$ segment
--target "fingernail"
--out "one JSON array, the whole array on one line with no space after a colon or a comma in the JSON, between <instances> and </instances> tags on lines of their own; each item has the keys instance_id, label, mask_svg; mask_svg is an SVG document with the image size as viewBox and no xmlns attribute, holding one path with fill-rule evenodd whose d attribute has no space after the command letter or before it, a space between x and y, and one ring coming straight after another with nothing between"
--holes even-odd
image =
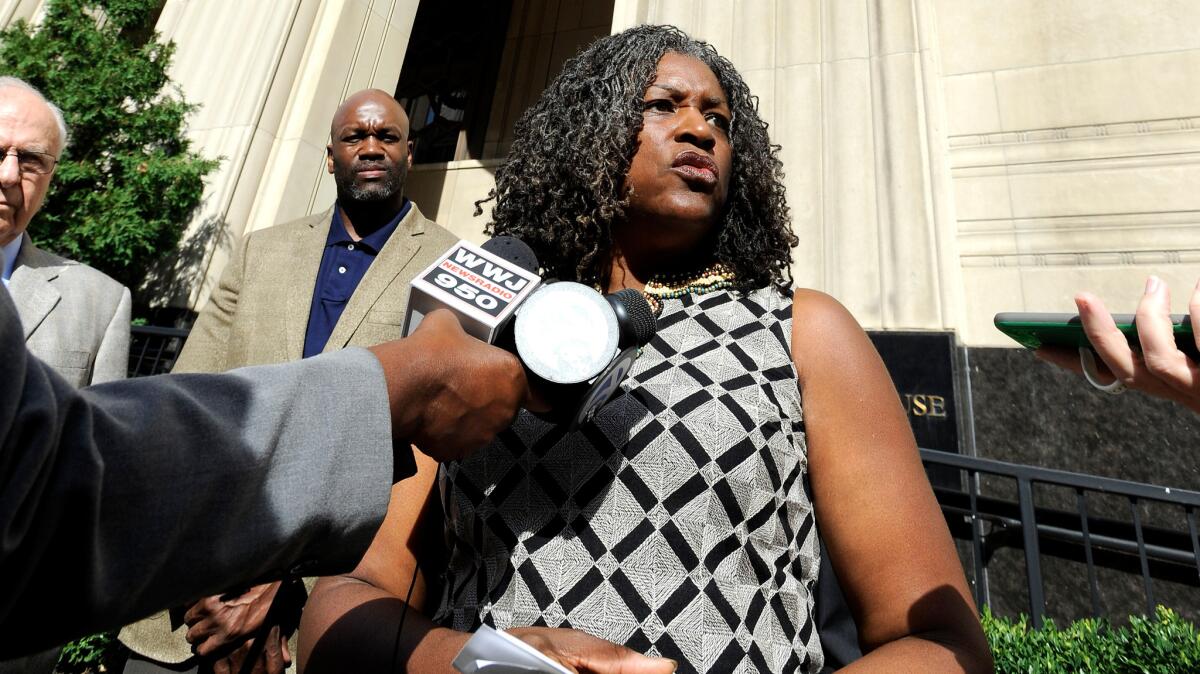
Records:
<instances>
[{"instance_id":1,"label":"fingernail","mask_svg":"<svg viewBox=\"0 0 1200 674\"><path fill-rule=\"evenodd\" d=\"M1157 291L1161 283L1160 279L1156 276L1150 276L1147 280L1145 291L1145 294L1149 295Z\"/></svg>"}]
</instances>

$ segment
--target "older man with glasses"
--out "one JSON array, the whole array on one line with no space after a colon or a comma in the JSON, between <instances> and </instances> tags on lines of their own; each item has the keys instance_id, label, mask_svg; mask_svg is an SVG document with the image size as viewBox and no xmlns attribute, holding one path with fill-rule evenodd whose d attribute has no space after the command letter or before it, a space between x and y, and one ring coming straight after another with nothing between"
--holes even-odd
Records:
<instances>
[{"instance_id":1,"label":"older man with glasses","mask_svg":"<svg viewBox=\"0 0 1200 674\"><path fill-rule=\"evenodd\" d=\"M68 132L61 111L29 84L14 77L0 77L0 248L3 254L2 281L15 302L28 349L77 387L126 377L128 360L131 299L129 290L100 271L36 248L26 230L43 203L58 162L68 141ZM58 648L26 658L0 663L0 674L51 672L58 658Z\"/></svg>"},{"instance_id":2,"label":"older man with glasses","mask_svg":"<svg viewBox=\"0 0 1200 674\"><path fill-rule=\"evenodd\" d=\"M69 136L61 111L30 85L13 77L0 77L0 246L3 250L3 282L17 305L28 349L78 387L125 377L128 360L131 297L129 290L104 274L85 265L52 254L35 247L26 230L41 207Z\"/></svg>"}]
</instances>

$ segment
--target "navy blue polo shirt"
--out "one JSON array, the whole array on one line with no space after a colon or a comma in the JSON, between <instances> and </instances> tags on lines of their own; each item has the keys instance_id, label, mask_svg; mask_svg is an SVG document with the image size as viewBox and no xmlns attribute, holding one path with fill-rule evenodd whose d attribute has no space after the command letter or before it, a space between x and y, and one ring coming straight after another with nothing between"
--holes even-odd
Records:
<instances>
[{"instance_id":1,"label":"navy blue polo shirt","mask_svg":"<svg viewBox=\"0 0 1200 674\"><path fill-rule=\"evenodd\" d=\"M388 224L358 241L354 241L346 231L339 208L334 208L329 230L314 289L303 349L303 357L307 358L322 352L346 306L369 267L411 207L411 202L406 199L398 214Z\"/></svg>"}]
</instances>

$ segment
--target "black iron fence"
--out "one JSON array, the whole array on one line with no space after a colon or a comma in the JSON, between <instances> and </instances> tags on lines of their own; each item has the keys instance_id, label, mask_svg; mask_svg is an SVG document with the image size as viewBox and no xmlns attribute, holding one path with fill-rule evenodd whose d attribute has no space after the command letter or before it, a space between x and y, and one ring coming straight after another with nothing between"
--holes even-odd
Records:
<instances>
[{"instance_id":1,"label":"black iron fence","mask_svg":"<svg viewBox=\"0 0 1200 674\"><path fill-rule=\"evenodd\" d=\"M166 373L170 371L189 333L187 329L146 326L131 326L130 355L128 369L128 377L147 376Z\"/></svg>"},{"instance_id":2,"label":"black iron fence","mask_svg":"<svg viewBox=\"0 0 1200 674\"><path fill-rule=\"evenodd\" d=\"M1141 576L1147 614L1153 615L1156 602L1154 580L1158 579L1200 588L1200 539L1197 535L1196 509L1200 508L1200 492L1172 488L921 449L925 465L957 470L962 478L962 489L938 488L934 489L954 538L970 543L969 573L978 605L991 604L988 565L998 548L1023 549L1031 620L1039 628L1047 612L1041 559L1047 555L1082 563L1086 568L1092 615L1101 616L1100 589L1096 573L1098 566ZM1178 526L1157 526L1144 521L1148 504L1156 504L1156 511L1176 512ZM1126 503L1128 519L1113 517L1112 500ZM996 496L1003 491L1016 494L1015 500ZM1058 498L1048 498L1040 491L1056 491ZM1095 508L1097 498L1106 500L1106 508ZM1074 498L1063 498L1064 492Z\"/></svg>"}]
</instances>

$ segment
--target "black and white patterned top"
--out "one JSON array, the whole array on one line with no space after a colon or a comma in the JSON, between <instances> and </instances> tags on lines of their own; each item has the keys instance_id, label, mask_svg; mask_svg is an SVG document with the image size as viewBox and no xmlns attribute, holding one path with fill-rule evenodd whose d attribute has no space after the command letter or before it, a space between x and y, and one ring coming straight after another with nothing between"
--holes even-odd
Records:
<instances>
[{"instance_id":1,"label":"black and white patterned top","mask_svg":"<svg viewBox=\"0 0 1200 674\"><path fill-rule=\"evenodd\" d=\"M800 396L790 350L791 300L770 288L743 295L722 291L665 301L657 336L644 350L620 394L574 434L525 413L491 445L462 462L444 465L440 478L450 556L442 599L435 621L458 630L474 630L482 622L501 629L517 626L573 627L638 651L677 659L680 672L771 672L820 671L824 659L812 617L812 590L819 567L819 546L808 489L806 448Z\"/></svg>"}]
</instances>

